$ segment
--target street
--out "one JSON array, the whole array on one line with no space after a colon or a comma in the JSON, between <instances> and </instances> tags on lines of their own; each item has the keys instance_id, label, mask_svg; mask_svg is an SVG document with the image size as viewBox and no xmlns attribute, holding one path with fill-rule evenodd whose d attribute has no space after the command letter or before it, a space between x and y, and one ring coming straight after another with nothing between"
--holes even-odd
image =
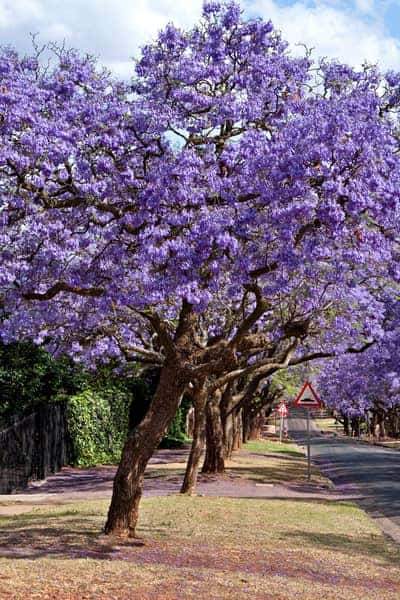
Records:
<instances>
[{"instance_id":1,"label":"street","mask_svg":"<svg viewBox=\"0 0 400 600\"><path fill-rule=\"evenodd\" d=\"M311 432L311 457L325 475L329 477L337 487L355 492L359 497L357 501L368 513L371 517L377 520L383 531L400 543L400 452L348 439L340 439L329 433L322 434L311 418L310 428ZM304 409L291 409L288 421L290 434L301 446L306 446L306 434L307 422Z\"/></svg>"}]
</instances>

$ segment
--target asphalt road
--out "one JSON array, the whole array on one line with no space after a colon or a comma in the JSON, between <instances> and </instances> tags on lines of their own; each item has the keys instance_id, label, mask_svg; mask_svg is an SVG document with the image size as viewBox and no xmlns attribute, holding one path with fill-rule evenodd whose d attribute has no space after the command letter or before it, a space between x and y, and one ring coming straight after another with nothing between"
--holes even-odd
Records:
<instances>
[{"instance_id":1,"label":"asphalt road","mask_svg":"<svg viewBox=\"0 0 400 600\"><path fill-rule=\"evenodd\" d=\"M345 439L338 439L332 434L322 434L316 427L315 423L311 419L311 457L313 462L317 463L321 471L332 480L339 489L353 493L357 496L357 501L379 524L383 531L400 543L400 451L393 450ZM304 409L291 409L288 421L290 435L302 446L306 446L306 419Z\"/></svg>"}]
</instances>

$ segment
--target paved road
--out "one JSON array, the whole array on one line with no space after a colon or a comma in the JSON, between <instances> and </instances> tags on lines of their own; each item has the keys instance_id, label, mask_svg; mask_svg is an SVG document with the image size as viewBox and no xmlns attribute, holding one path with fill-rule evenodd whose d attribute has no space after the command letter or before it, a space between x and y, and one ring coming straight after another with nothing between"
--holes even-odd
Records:
<instances>
[{"instance_id":1,"label":"paved road","mask_svg":"<svg viewBox=\"0 0 400 600\"><path fill-rule=\"evenodd\" d=\"M358 502L372 517L378 521L383 531L400 543L400 452L360 442L340 439L331 434L322 434L311 420L311 456L313 461L317 463L323 473L327 475L340 490L355 493ZM292 409L289 419L289 431L299 444L306 445L306 419L304 409Z\"/></svg>"}]
</instances>

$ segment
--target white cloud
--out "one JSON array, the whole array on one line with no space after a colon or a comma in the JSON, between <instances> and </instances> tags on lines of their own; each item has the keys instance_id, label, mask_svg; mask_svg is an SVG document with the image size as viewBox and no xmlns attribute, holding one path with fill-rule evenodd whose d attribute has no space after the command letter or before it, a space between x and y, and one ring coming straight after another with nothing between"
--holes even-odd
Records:
<instances>
[{"instance_id":1,"label":"white cloud","mask_svg":"<svg viewBox=\"0 0 400 600\"><path fill-rule=\"evenodd\" d=\"M302 42L315 48L315 55L333 57L358 66L365 60L373 63L378 62L384 68L400 69L400 40L392 37L386 33L382 14L372 12L374 8L373 3L366 0L358 0L359 7L370 12L367 19L358 11L341 2L316 1L312 4L300 1L290 5L280 6L272 0L246 0L246 8L253 14L260 14L266 18L271 18L276 27L282 30L283 37L293 44Z\"/></svg>"},{"instance_id":2,"label":"white cloud","mask_svg":"<svg viewBox=\"0 0 400 600\"><path fill-rule=\"evenodd\" d=\"M17 0L17 2L8 0L0 0L0 27L2 28L11 26L16 23L23 23L27 24L32 19L34 20L43 17L43 8L40 0Z\"/></svg>"},{"instance_id":3,"label":"white cloud","mask_svg":"<svg viewBox=\"0 0 400 600\"><path fill-rule=\"evenodd\" d=\"M373 13L375 9L375 1L373 0L356 0L355 3L358 10L365 13Z\"/></svg>"},{"instance_id":4,"label":"white cloud","mask_svg":"<svg viewBox=\"0 0 400 600\"><path fill-rule=\"evenodd\" d=\"M65 38L66 44L100 56L102 62L114 69L120 75L129 77L133 71L131 58L138 53L139 48L157 34L170 20L182 26L194 23L201 13L202 0L11 0L0 0L0 36L2 45L11 44L24 51L29 51L31 44L29 34L39 32L41 42L54 41L62 42Z\"/></svg>"},{"instance_id":5,"label":"white cloud","mask_svg":"<svg viewBox=\"0 0 400 600\"><path fill-rule=\"evenodd\" d=\"M30 48L29 32L39 32L41 41L61 41L65 39L67 44L98 55L101 61L111 67L118 75L129 77L133 72L132 57L138 54L138 49L153 37L170 20L181 26L186 26L196 21L201 13L202 0L0 0L0 37L3 44L11 44L24 51ZM382 15L377 12L387 1L354 0L352 9L348 8L349 3L342 0L298 0L290 5L280 5L278 0L241 0L247 15L261 15L272 20L282 31L284 37L293 44L303 42L316 48L316 55L332 56L354 64L359 64L365 59L372 62L378 61L385 67L400 68L400 40L389 36L385 30Z\"/></svg>"}]
</instances>

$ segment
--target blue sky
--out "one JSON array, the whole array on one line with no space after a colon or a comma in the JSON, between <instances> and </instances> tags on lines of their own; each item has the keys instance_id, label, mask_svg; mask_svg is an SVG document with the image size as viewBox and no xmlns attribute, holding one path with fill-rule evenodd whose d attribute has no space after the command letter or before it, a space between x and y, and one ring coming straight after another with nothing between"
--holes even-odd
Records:
<instances>
[{"instance_id":1,"label":"blue sky","mask_svg":"<svg viewBox=\"0 0 400 600\"><path fill-rule=\"evenodd\" d=\"M43 41L66 41L67 45L98 55L102 63L106 64L118 74L127 77L133 72L130 58L136 55L139 47L149 40L170 20L184 27L194 22L201 12L202 0L0 0L0 32L2 44L12 44L22 51L29 49L30 42L29 33L38 32ZM248 16L260 16L271 19L297 51L295 43L302 42L315 48L315 55L335 57L353 64L361 64L365 59L371 62L378 62L385 68L400 70L400 0L241 0L242 7Z\"/></svg>"}]
</instances>

